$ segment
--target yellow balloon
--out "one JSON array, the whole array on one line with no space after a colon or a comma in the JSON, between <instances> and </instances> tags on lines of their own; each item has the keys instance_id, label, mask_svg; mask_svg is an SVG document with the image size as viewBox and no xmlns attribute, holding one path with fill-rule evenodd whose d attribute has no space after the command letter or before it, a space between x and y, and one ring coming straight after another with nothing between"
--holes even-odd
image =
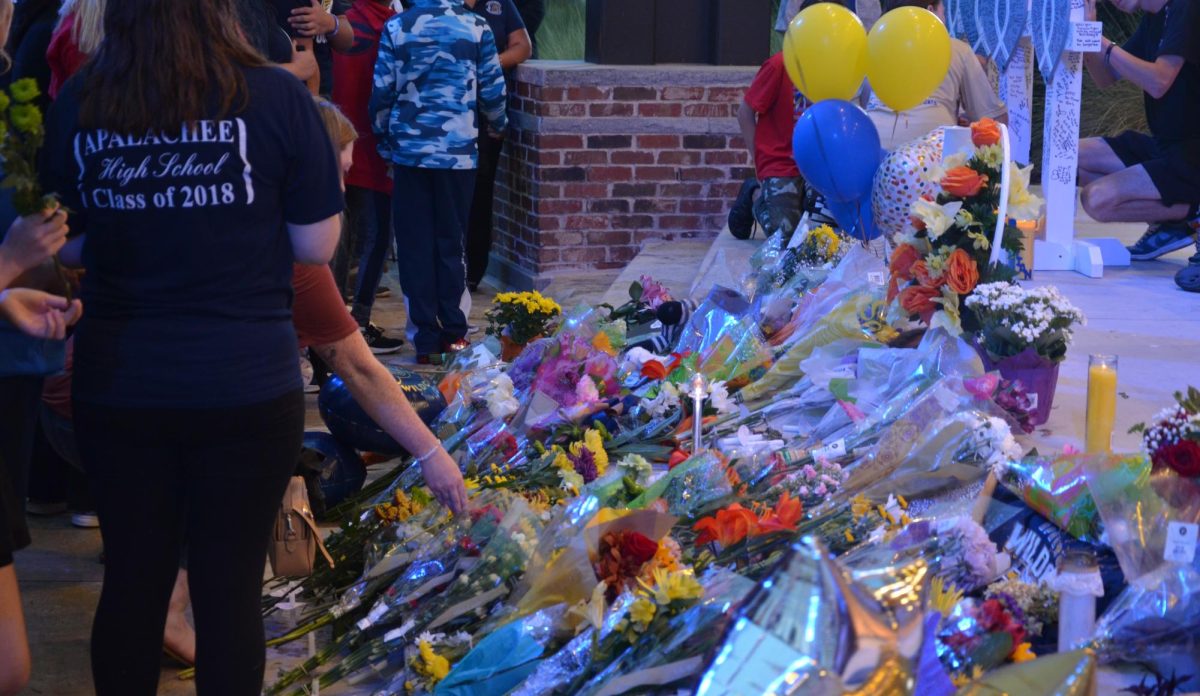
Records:
<instances>
[{"instance_id":1,"label":"yellow balloon","mask_svg":"<svg viewBox=\"0 0 1200 696\"><path fill-rule=\"evenodd\" d=\"M874 92L885 105L897 112L908 110L920 104L932 94L946 77L951 59L950 38L944 25L938 17L928 10L914 7L902 7L886 13L874 25L867 39L867 77Z\"/></svg>"},{"instance_id":2,"label":"yellow balloon","mask_svg":"<svg viewBox=\"0 0 1200 696\"><path fill-rule=\"evenodd\" d=\"M790 22L783 48L785 67L794 84L806 98L814 102L830 99L850 100L859 92L866 72L866 33L861 21L853 12L838 4L826 2L813 5L801 12Z\"/></svg>"}]
</instances>

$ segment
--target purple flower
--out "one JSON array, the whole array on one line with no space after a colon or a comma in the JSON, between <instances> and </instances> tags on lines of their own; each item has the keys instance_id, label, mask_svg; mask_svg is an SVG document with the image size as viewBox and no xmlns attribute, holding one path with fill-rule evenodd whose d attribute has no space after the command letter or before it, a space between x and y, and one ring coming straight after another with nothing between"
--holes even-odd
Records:
<instances>
[{"instance_id":1,"label":"purple flower","mask_svg":"<svg viewBox=\"0 0 1200 696\"><path fill-rule=\"evenodd\" d=\"M575 470L583 479L587 483L593 482L598 476L598 469L592 451L586 447L580 447L578 455L572 454L567 455Z\"/></svg>"}]
</instances>

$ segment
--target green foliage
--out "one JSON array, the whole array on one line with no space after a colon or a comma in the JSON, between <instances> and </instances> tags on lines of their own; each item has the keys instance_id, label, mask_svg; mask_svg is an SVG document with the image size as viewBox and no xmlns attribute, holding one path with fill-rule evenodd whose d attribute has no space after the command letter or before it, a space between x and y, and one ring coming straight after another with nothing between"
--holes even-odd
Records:
<instances>
[{"instance_id":1,"label":"green foliage","mask_svg":"<svg viewBox=\"0 0 1200 696\"><path fill-rule=\"evenodd\" d=\"M584 58L586 14L586 0L548 0L546 16L537 34L539 58L547 60L580 60ZM782 36L771 29L771 53L778 52L782 47ZM778 6L780 0L772 0L770 20L773 29ZM646 21L640 18L631 18L631 21Z\"/></svg>"}]
</instances>

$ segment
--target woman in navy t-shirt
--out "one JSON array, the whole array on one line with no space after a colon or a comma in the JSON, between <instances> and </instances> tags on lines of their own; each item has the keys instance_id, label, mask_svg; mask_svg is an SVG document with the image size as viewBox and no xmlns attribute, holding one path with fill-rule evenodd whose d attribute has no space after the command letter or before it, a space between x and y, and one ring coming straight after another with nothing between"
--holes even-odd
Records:
<instances>
[{"instance_id":1,"label":"woman in navy t-shirt","mask_svg":"<svg viewBox=\"0 0 1200 696\"><path fill-rule=\"evenodd\" d=\"M292 262L328 263L335 247L342 204L335 161L321 122L304 85L283 70L266 65L237 29L232 0L122 0L107 7L105 39L93 59L61 92L47 127L47 183L73 212L71 227L82 234L83 300L89 311L76 332L74 414L81 457L94 486L106 552L105 578L92 636L93 674L99 696L155 694L166 609L185 540L196 623L198 693L228 696L260 693L265 656L260 608L261 577L272 521L298 456L305 417L291 316Z\"/></svg>"}]
</instances>

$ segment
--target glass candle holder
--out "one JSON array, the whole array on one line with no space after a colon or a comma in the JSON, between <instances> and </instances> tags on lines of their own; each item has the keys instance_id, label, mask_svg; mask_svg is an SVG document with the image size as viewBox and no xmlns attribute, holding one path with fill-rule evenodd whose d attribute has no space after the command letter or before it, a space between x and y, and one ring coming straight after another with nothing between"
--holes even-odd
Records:
<instances>
[{"instance_id":1,"label":"glass candle holder","mask_svg":"<svg viewBox=\"0 0 1200 696\"><path fill-rule=\"evenodd\" d=\"M1059 592L1059 622L1058 647L1060 652L1069 651L1091 636L1094 630L1097 592L1104 593L1095 554L1089 550L1073 548L1065 551L1058 563L1057 574L1054 583Z\"/></svg>"},{"instance_id":2,"label":"glass candle holder","mask_svg":"<svg viewBox=\"0 0 1200 696\"><path fill-rule=\"evenodd\" d=\"M1085 451L1089 454L1103 454L1110 453L1116 413L1118 357L1113 355L1091 355L1089 359L1085 440Z\"/></svg>"}]
</instances>

